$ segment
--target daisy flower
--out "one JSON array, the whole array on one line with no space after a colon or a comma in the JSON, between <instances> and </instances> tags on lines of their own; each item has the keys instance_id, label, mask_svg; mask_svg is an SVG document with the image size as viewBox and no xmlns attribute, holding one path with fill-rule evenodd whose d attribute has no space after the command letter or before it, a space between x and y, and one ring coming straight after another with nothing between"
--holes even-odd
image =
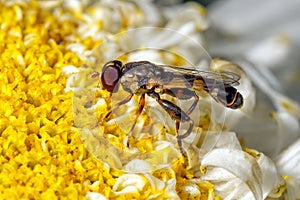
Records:
<instances>
[{"instance_id":1,"label":"daisy flower","mask_svg":"<svg viewBox=\"0 0 300 200\"><path fill-rule=\"evenodd\" d=\"M233 9L239 7L237 0L224 5L216 4L207 10L197 3L138 1L78 0L66 1L31 1L5 0L0 2L0 83L1 89L0 106L0 199L192 199L298 199L300 182L299 171L299 105L289 97L293 89L286 95L282 91L290 86L289 73L283 73L279 65L290 59L290 40L292 45L297 37L296 30L291 28L296 22L290 15L297 4L295 0L281 17L275 4L262 22L272 22L272 9L277 15L274 20L289 19L284 34L276 35L278 29L270 27L270 32L258 31L258 27L266 27L248 17L246 11L234 16L244 16L252 26L243 26L244 22L227 20L228 13L234 15ZM126 62L146 60L152 63L183 67L214 72L213 78L220 79L223 70L232 76L232 84L243 97L243 108L233 110L226 108L204 92L199 91L199 103L190 116L194 122L193 131L182 141L183 155L177 143L175 123L153 98L147 96L144 110L137 119L135 114L139 103L139 95L134 95L130 101L123 105L117 104L129 94L120 87L117 93L109 93L98 80L104 64L116 59ZM183 100L161 95L186 111L194 100ZM178 134L184 133L188 128L188 124L181 123ZM295 71L293 60L286 66ZM238 41L232 43L233 34ZM262 43L258 37L266 37ZM132 135L129 130L135 124ZM275 77L282 74L279 82ZM254 28L256 34L250 34Z\"/></svg>"}]
</instances>

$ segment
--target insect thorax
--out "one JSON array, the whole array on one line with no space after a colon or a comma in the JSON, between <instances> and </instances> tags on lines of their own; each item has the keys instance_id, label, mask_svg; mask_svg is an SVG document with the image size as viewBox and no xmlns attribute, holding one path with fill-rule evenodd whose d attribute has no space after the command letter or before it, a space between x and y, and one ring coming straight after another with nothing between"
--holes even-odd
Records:
<instances>
[{"instance_id":1,"label":"insect thorax","mask_svg":"<svg viewBox=\"0 0 300 200\"><path fill-rule=\"evenodd\" d=\"M128 63L128 65L125 65L123 70L123 74L121 80L121 84L124 90L125 90L131 93L138 94L145 93L149 91L157 85L159 85L160 80L161 78L162 70L152 64L146 62L144 63Z\"/></svg>"}]
</instances>

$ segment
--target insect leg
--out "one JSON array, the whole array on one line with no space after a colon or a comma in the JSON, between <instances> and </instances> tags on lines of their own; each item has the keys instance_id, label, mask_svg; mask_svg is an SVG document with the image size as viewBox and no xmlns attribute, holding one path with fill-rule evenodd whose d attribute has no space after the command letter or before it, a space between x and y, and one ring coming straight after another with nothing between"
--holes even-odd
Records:
<instances>
[{"instance_id":1,"label":"insect leg","mask_svg":"<svg viewBox=\"0 0 300 200\"><path fill-rule=\"evenodd\" d=\"M116 104L114 109L118 109L119 107L120 106L127 103L132 99L133 95L134 94L130 94L130 95L125 98L125 99L120 102ZM106 120L109 118L113 110L113 109L109 111L105 117Z\"/></svg>"},{"instance_id":2,"label":"insect leg","mask_svg":"<svg viewBox=\"0 0 300 200\"><path fill-rule=\"evenodd\" d=\"M199 101L199 97L195 94L194 98L194 102L193 103L190 107L186 112L187 115L190 115L196 107Z\"/></svg>"},{"instance_id":3,"label":"insect leg","mask_svg":"<svg viewBox=\"0 0 300 200\"><path fill-rule=\"evenodd\" d=\"M133 133L134 128L137 122L138 118L142 112L144 108L145 104L145 94L142 94L139 100L139 107L136 113L136 117L132 126L129 132L128 137L127 145L129 148L129 140Z\"/></svg>"},{"instance_id":4,"label":"insect leg","mask_svg":"<svg viewBox=\"0 0 300 200\"><path fill-rule=\"evenodd\" d=\"M163 94L167 94L171 96L176 97L179 99L189 99L193 97L194 97L194 101L192 105L190 107L186 112L187 115L190 115L196 107L198 102L199 102L199 98L194 91L192 91L186 88L174 88L170 89L165 89L163 90Z\"/></svg>"},{"instance_id":5,"label":"insect leg","mask_svg":"<svg viewBox=\"0 0 300 200\"><path fill-rule=\"evenodd\" d=\"M182 154L182 155L186 155L185 154L182 147L182 140L186 138L191 134L194 124L193 120L191 119L187 122L189 122L189 127L187 131L183 134L181 135L177 135L177 142L179 147ZM178 133L178 130L177 131Z\"/></svg>"},{"instance_id":6,"label":"insect leg","mask_svg":"<svg viewBox=\"0 0 300 200\"><path fill-rule=\"evenodd\" d=\"M148 93L149 95L150 96L156 99L156 100L162 107L168 113L172 119L176 121L176 129L177 133L178 133L180 122L189 122L189 127L187 131L183 134L181 135L177 135L177 142L179 147L182 154L182 155L186 155L185 154L182 147L182 140L187 137L189 136L192 131L194 124L193 120L189 117L187 113L186 113L178 106L171 102L167 100L163 99L160 98L159 94L152 92L154 93Z\"/></svg>"}]
</instances>

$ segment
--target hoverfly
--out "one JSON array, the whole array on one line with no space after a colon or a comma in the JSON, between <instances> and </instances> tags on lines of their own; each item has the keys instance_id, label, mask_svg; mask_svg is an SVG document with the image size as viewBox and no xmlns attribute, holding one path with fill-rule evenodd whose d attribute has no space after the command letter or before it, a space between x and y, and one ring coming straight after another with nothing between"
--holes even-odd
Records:
<instances>
[{"instance_id":1,"label":"hoverfly","mask_svg":"<svg viewBox=\"0 0 300 200\"><path fill-rule=\"evenodd\" d=\"M120 86L128 93L128 96L123 100L117 103L117 107L127 103L131 100L134 95L139 95L139 106L136 112L137 115L135 123L137 122L137 118L143 111L145 104L145 96L147 95L155 99L160 106L166 111L173 120L175 120L177 134L179 129L180 123L184 122L188 122L189 126L185 133L177 136L177 142L181 152L184 155L182 144L182 140L190 135L195 122L189 116L193 111L197 105L199 98L195 91L203 91L207 93L218 102L231 109L239 109L243 104L243 97L234 86L239 84L239 76L230 72L222 72L218 73L201 71L200 70L163 65L157 65L147 61L130 62L123 65L121 61L117 60L113 60L105 64L101 73L95 72L92 75L93 78L98 77L100 74L102 87L111 93L117 92ZM181 100L185 100L193 98L195 99L187 111L184 111L178 106L169 100L161 98L161 94L166 94ZM129 137L134 128L134 123L128 137ZM111 114L112 110L105 116L107 117Z\"/></svg>"}]
</instances>

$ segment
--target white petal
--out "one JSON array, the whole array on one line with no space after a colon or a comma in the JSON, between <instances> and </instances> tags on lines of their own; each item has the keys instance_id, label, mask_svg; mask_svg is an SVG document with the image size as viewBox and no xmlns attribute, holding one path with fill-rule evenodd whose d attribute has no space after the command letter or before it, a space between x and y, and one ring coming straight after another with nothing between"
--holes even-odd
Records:
<instances>
[{"instance_id":1,"label":"white petal","mask_svg":"<svg viewBox=\"0 0 300 200\"><path fill-rule=\"evenodd\" d=\"M280 154L276 159L276 164L280 173L283 175L287 175L295 177L299 179L300 179L300 139L299 137L296 141Z\"/></svg>"},{"instance_id":2,"label":"white petal","mask_svg":"<svg viewBox=\"0 0 300 200\"><path fill-rule=\"evenodd\" d=\"M223 133L209 131L209 132L206 133L205 138L201 146L201 153L203 153L205 154L212 150L212 148L217 148L224 149L222 148L232 149L241 150L241 147L237 137L235 133L233 132L221 132Z\"/></svg>"},{"instance_id":3,"label":"white petal","mask_svg":"<svg viewBox=\"0 0 300 200\"><path fill-rule=\"evenodd\" d=\"M161 191L165 188L165 183L161 180L147 173L144 174L144 175L148 180L150 184L154 191L154 193L157 192L157 193Z\"/></svg>"},{"instance_id":4,"label":"white petal","mask_svg":"<svg viewBox=\"0 0 300 200\"><path fill-rule=\"evenodd\" d=\"M300 180L299 178L289 177L288 177L286 181L287 183L287 199L289 200L300 199Z\"/></svg>"},{"instance_id":5,"label":"white petal","mask_svg":"<svg viewBox=\"0 0 300 200\"><path fill-rule=\"evenodd\" d=\"M174 178L172 179L171 179L167 181L167 185L165 189L165 193L169 196L168 197L175 200L180 199L177 193L176 188L176 179Z\"/></svg>"},{"instance_id":6,"label":"white petal","mask_svg":"<svg viewBox=\"0 0 300 200\"><path fill-rule=\"evenodd\" d=\"M142 190L146 183L146 179L143 176L134 174L125 174L121 176L120 176L115 183L112 189L115 195L121 195L131 193L138 193Z\"/></svg>"},{"instance_id":7,"label":"white petal","mask_svg":"<svg viewBox=\"0 0 300 200\"><path fill-rule=\"evenodd\" d=\"M85 0L84 1L80 0L64 0L63 3L64 8L76 11L80 11L83 7L83 4L88 2Z\"/></svg>"},{"instance_id":8,"label":"white petal","mask_svg":"<svg viewBox=\"0 0 300 200\"><path fill-rule=\"evenodd\" d=\"M204 30L208 28L209 24L207 17L205 15L205 11L203 7L198 4L194 3L187 3L182 5L168 8L165 12L166 12L170 21L167 25L168 28L173 28L171 29L178 30L182 25L186 24L190 24L192 25L194 30Z\"/></svg>"},{"instance_id":9,"label":"white petal","mask_svg":"<svg viewBox=\"0 0 300 200\"><path fill-rule=\"evenodd\" d=\"M91 110L92 111L99 107L103 107L107 105L104 99L98 99L100 100L96 100L98 101L90 107L86 109L89 111Z\"/></svg>"},{"instance_id":10,"label":"white petal","mask_svg":"<svg viewBox=\"0 0 300 200\"><path fill-rule=\"evenodd\" d=\"M188 193L189 194L189 198L196 198L200 196L201 196L201 192L197 186L197 184L193 183L189 183L185 184L182 188L182 192L184 193Z\"/></svg>"},{"instance_id":11,"label":"white petal","mask_svg":"<svg viewBox=\"0 0 300 200\"><path fill-rule=\"evenodd\" d=\"M142 1L136 0L137 5L143 10L146 19L146 23L150 26L155 26L161 24L163 19L160 11L157 6L156 6L148 1Z\"/></svg>"},{"instance_id":12,"label":"white petal","mask_svg":"<svg viewBox=\"0 0 300 200\"><path fill-rule=\"evenodd\" d=\"M44 9L58 8L56 7L60 6L61 2L62 1L38 1L39 6L40 6Z\"/></svg>"},{"instance_id":13,"label":"white petal","mask_svg":"<svg viewBox=\"0 0 300 200\"><path fill-rule=\"evenodd\" d=\"M126 172L133 173L142 173L151 171L152 169L151 165L147 162L143 160L133 159L135 160L132 160L125 165L125 168Z\"/></svg>"},{"instance_id":14,"label":"white petal","mask_svg":"<svg viewBox=\"0 0 300 200\"><path fill-rule=\"evenodd\" d=\"M298 104L289 98L280 93L271 86L265 79L249 62L241 61L236 61L244 70L252 80L255 85L266 95L267 95L272 102L277 111L274 116L277 122L278 126L276 131L277 133L276 137L278 138L276 149L277 153L280 149L285 147L291 143L295 139L299 136L299 123L297 119L300 114L300 108Z\"/></svg>"},{"instance_id":15,"label":"white petal","mask_svg":"<svg viewBox=\"0 0 300 200\"><path fill-rule=\"evenodd\" d=\"M278 137L279 140L277 144L281 149L284 149L285 148L294 141L300 136L300 132L299 121L294 117L290 114L286 112L282 111L275 114L275 118L278 124L278 129L279 135L278 133L279 139Z\"/></svg>"},{"instance_id":16,"label":"white petal","mask_svg":"<svg viewBox=\"0 0 300 200\"><path fill-rule=\"evenodd\" d=\"M260 68L270 67L274 67L278 63L282 61L287 58L290 49L289 40L286 35L277 35L279 36L274 36L266 39L266 40L259 43L258 45L247 51L245 57L256 65L263 66Z\"/></svg>"},{"instance_id":17,"label":"white petal","mask_svg":"<svg viewBox=\"0 0 300 200\"><path fill-rule=\"evenodd\" d=\"M201 163L201 169L205 171L205 168L210 167L217 167L222 168L233 174L249 187L249 189L252 193L255 199L262 199L262 195L263 195L261 186L262 180L260 168L256 162L253 157L244 152L239 150L229 149L221 148L223 149L214 149L205 155Z\"/></svg>"},{"instance_id":18,"label":"white petal","mask_svg":"<svg viewBox=\"0 0 300 200\"><path fill-rule=\"evenodd\" d=\"M233 179L236 177L231 173L230 173L225 169L218 167L213 167L205 172L205 174L200 178L204 180L205 180L221 182L226 181L230 181L228 180ZM222 186L225 187L227 186Z\"/></svg>"},{"instance_id":19,"label":"white petal","mask_svg":"<svg viewBox=\"0 0 300 200\"><path fill-rule=\"evenodd\" d=\"M262 183L263 197L264 199L269 195L271 191L276 191L280 187L283 185L284 181L281 176L277 173L277 169L274 162L269 158L263 154L254 150L248 150L249 153L256 159L261 171L262 177Z\"/></svg>"},{"instance_id":20,"label":"white petal","mask_svg":"<svg viewBox=\"0 0 300 200\"><path fill-rule=\"evenodd\" d=\"M86 197L87 200L107 200L107 198L103 195L99 193L95 192L88 192L85 197Z\"/></svg>"},{"instance_id":21,"label":"white petal","mask_svg":"<svg viewBox=\"0 0 300 200\"><path fill-rule=\"evenodd\" d=\"M76 67L72 65L69 65L62 68L62 74L64 75L68 74L69 76L69 74L78 73L80 70Z\"/></svg>"}]
</instances>

